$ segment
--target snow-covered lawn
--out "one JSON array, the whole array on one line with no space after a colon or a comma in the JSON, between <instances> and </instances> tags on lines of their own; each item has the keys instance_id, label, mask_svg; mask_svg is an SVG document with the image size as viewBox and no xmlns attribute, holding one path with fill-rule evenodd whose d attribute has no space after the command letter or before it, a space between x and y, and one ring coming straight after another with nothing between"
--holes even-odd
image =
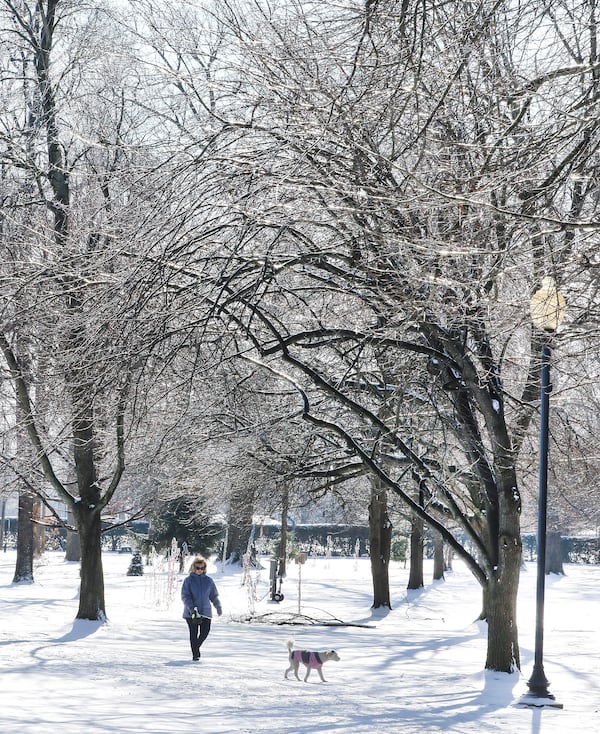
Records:
<instances>
[{"instance_id":1,"label":"snow-covered lawn","mask_svg":"<svg viewBox=\"0 0 600 734\"><path fill-rule=\"evenodd\" d=\"M224 609L223 617L215 618L199 664L192 662L178 594L184 574L169 587L169 573L146 567L144 577L126 576L131 556L113 553L104 554L108 624L74 621L77 608L78 564L66 563L62 553L46 553L36 569L34 585L12 585L15 553L0 553L0 732L8 734L207 734L268 732L272 734L433 734L440 732L471 734L596 734L600 731L600 635L599 630L600 566L566 566L566 577L548 577L546 588L544 665L550 688L563 710L519 707L532 666L534 634L535 565L526 565L522 575L519 608L522 675L484 673L486 642L483 627L474 621L480 609L480 588L459 561L444 582L430 583L431 570L422 591L406 593L408 570L395 563L392 570L393 610L372 611L369 559L309 559L301 569L301 619L343 621L349 625L247 623L250 585L241 586L242 570L209 566L209 573L217 582ZM256 589L255 617L297 621L299 565L291 564L281 590L286 597L279 605L268 600L268 560L263 571L253 573ZM324 664L325 685L314 671L307 683L283 679L289 637L300 647L318 650L336 648L342 660Z\"/></svg>"}]
</instances>

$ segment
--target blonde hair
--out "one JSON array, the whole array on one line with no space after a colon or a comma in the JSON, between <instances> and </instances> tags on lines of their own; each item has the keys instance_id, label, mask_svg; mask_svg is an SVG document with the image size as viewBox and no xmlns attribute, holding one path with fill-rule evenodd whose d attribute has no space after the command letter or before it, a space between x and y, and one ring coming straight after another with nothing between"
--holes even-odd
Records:
<instances>
[{"instance_id":1,"label":"blonde hair","mask_svg":"<svg viewBox=\"0 0 600 734\"><path fill-rule=\"evenodd\" d=\"M189 569L189 573L195 573L195 568L197 564L201 564L204 566L204 570L206 570L207 564L206 559L200 556L197 556L192 562Z\"/></svg>"}]
</instances>

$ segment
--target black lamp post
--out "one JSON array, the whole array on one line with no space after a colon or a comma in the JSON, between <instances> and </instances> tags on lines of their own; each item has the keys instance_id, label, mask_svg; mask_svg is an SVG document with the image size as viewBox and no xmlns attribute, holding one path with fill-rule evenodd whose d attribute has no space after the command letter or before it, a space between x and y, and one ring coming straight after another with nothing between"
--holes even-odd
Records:
<instances>
[{"instance_id":1,"label":"black lamp post","mask_svg":"<svg viewBox=\"0 0 600 734\"><path fill-rule=\"evenodd\" d=\"M557 329L563 319L566 303L564 297L557 291L554 280L547 277L542 280L542 287L532 295L530 306L531 317L535 327L546 333L542 341L541 362L541 394L539 460L538 520L537 529L537 567L536 614L534 669L528 682L529 692L525 697L525 704L537 706L550 706L562 708L562 704L557 704L548 689L549 682L544 673L543 660L544 607L546 562L547 498L548 450L549 424L549 398L551 390L550 371L551 356L550 337Z\"/></svg>"}]
</instances>

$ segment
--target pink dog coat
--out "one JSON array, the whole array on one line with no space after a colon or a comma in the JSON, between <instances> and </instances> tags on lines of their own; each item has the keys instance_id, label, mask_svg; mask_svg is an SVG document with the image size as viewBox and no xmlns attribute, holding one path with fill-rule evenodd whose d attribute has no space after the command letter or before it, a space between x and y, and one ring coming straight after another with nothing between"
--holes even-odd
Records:
<instances>
[{"instance_id":1,"label":"pink dog coat","mask_svg":"<svg viewBox=\"0 0 600 734\"><path fill-rule=\"evenodd\" d=\"M322 668L322 662L320 656L315 652L303 650L294 650L291 654L291 660L295 662L302 662L308 667L318 669Z\"/></svg>"}]
</instances>

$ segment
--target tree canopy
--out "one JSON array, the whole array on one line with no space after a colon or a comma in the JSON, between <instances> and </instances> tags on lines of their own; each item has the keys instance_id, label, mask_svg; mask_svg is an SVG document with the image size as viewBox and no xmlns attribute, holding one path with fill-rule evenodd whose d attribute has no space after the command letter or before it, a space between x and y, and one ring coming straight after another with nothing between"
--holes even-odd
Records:
<instances>
[{"instance_id":1,"label":"tree canopy","mask_svg":"<svg viewBox=\"0 0 600 734\"><path fill-rule=\"evenodd\" d=\"M227 465L250 497L280 494L281 482L303 481L319 492L369 478L377 492L390 492L463 558L483 588L482 615L490 622L487 667L508 672L519 665L516 612L523 499L531 488L532 446L539 395L540 347L549 336L531 327L528 299L544 277L552 277L568 301L568 317L552 341L557 367L559 432L571 449L556 465L557 484L575 462L583 488L596 463L586 452L597 430L595 370L599 318L597 241L598 41L595 2L464 2L350 1L332 6L308 1L96 2L2 0L4 106L0 118L3 194L0 237L7 255L0 267L3 296L0 344L15 393L5 392L5 463L26 489L46 498L50 488L69 504L88 542L80 616L93 619L104 612L99 551L100 514L115 499L129 468L179 498L182 487L212 486L207 502L238 503L240 486L223 488L210 467ZM593 503L578 495L580 515ZM25 472L23 441L31 448Z\"/></svg>"}]
</instances>

